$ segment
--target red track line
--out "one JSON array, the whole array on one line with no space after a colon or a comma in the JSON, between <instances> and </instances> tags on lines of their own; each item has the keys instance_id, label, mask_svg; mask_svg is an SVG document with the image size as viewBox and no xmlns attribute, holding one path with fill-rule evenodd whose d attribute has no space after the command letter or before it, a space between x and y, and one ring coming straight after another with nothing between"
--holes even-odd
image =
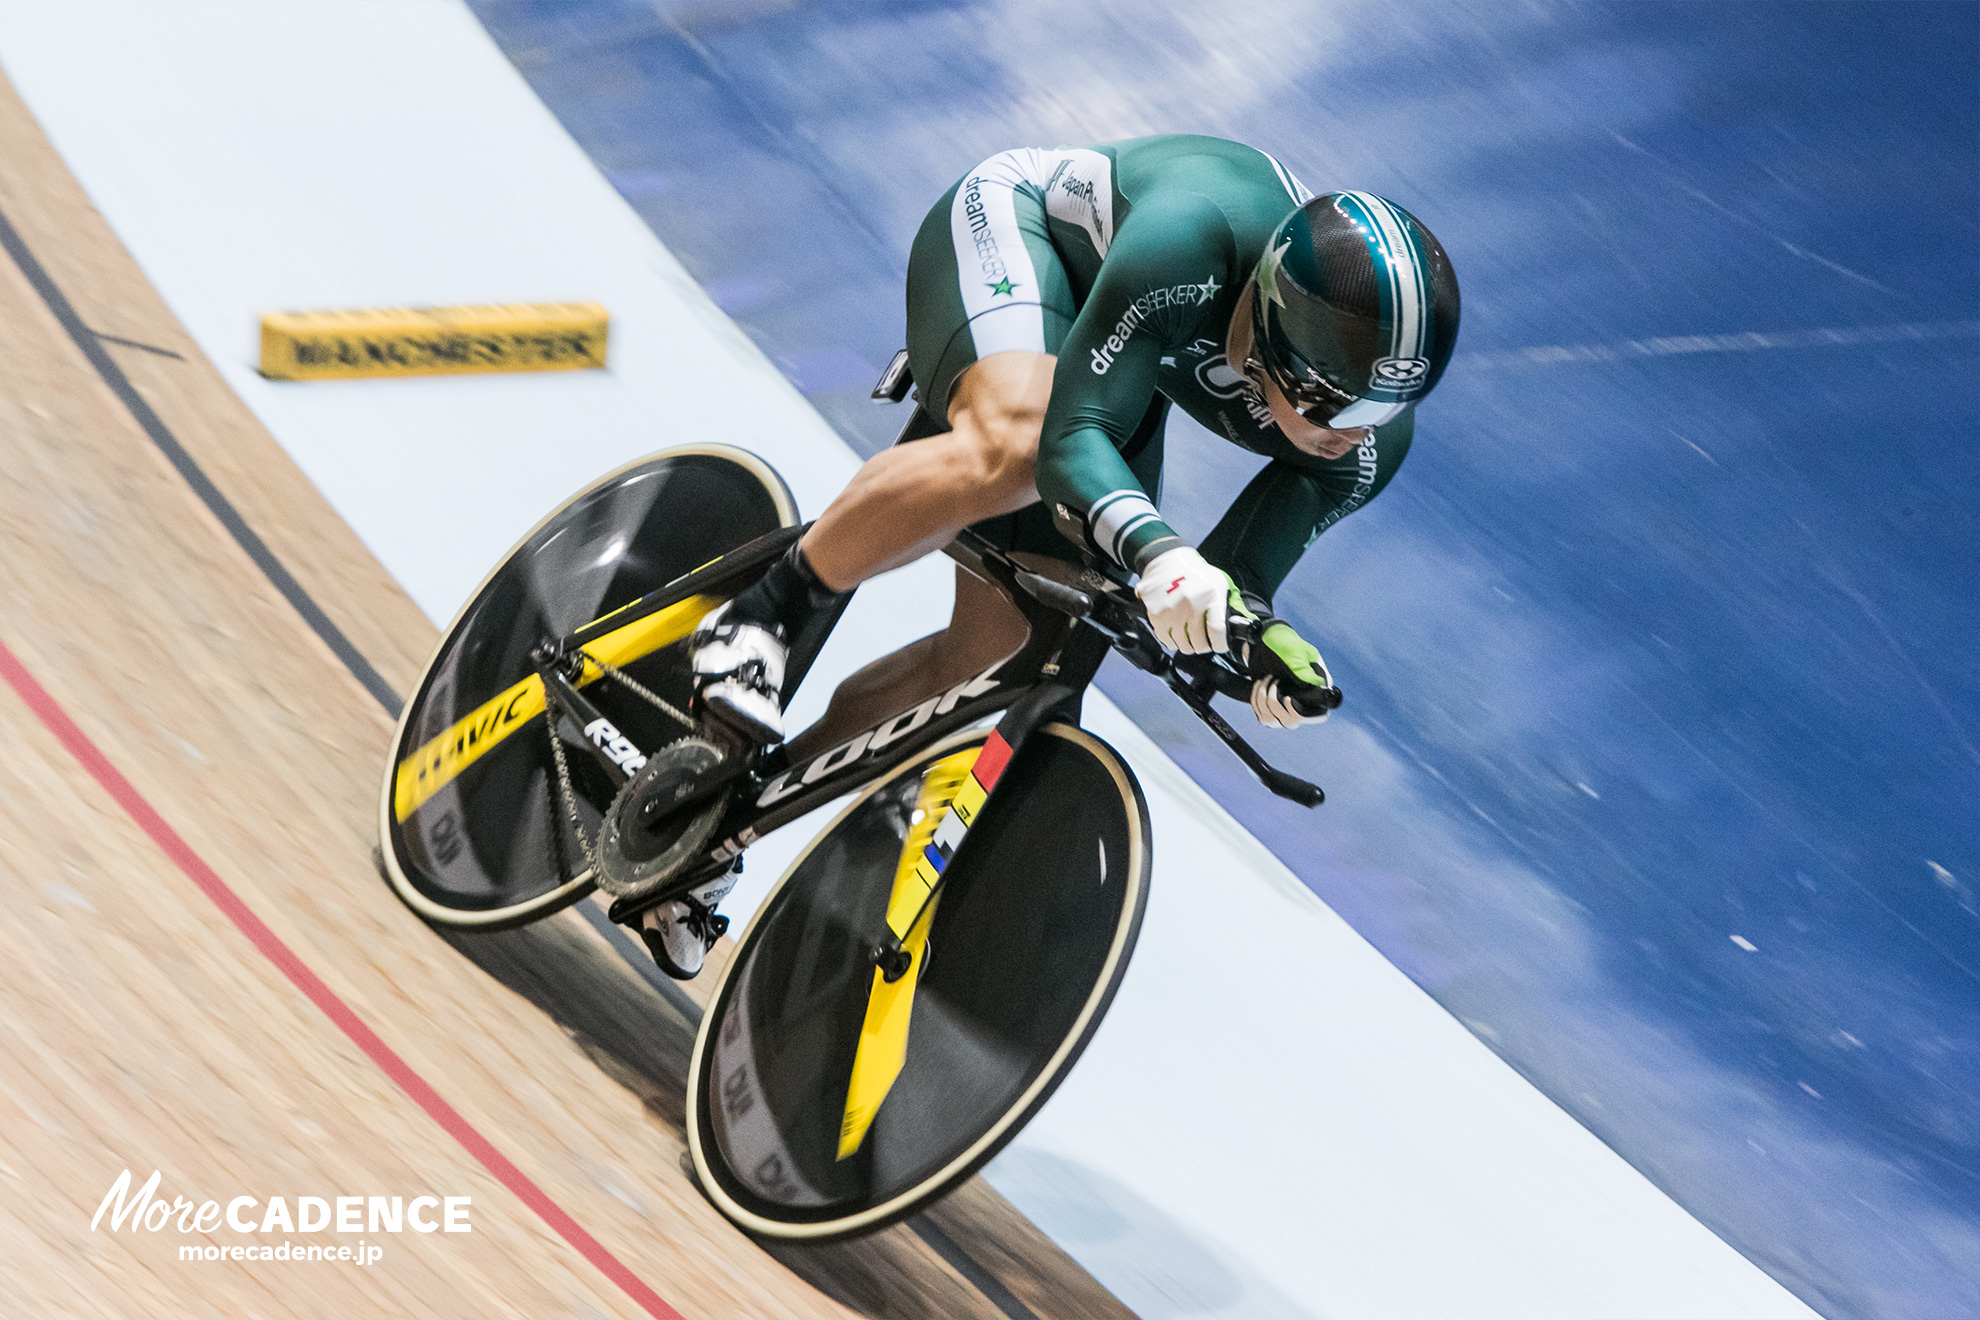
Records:
<instances>
[{"instance_id":1,"label":"red track line","mask_svg":"<svg viewBox=\"0 0 1980 1320\"><path fill-rule=\"evenodd\" d=\"M245 903L176 832L76 724L4 644L0 642L0 675L65 747L156 844L269 960L392 1080L499 1181L656 1320L683 1320L682 1316L596 1240L468 1122L336 995Z\"/></svg>"}]
</instances>

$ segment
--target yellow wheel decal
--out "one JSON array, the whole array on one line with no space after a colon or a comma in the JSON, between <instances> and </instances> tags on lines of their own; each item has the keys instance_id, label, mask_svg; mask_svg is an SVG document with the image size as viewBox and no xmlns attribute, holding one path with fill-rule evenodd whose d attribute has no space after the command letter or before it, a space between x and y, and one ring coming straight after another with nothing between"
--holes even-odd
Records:
<instances>
[{"instance_id":1,"label":"yellow wheel decal","mask_svg":"<svg viewBox=\"0 0 1980 1320\"><path fill-rule=\"evenodd\" d=\"M393 806L395 819L401 822L487 752L546 708L541 679L534 673L483 704L402 760L395 771ZM604 635L582 649L587 658L618 666L625 666L688 635L701 618L723 601L721 597L701 595L688 598ZM588 664L578 686L595 681L603 672Z\"/></svg>"}]
</instances>

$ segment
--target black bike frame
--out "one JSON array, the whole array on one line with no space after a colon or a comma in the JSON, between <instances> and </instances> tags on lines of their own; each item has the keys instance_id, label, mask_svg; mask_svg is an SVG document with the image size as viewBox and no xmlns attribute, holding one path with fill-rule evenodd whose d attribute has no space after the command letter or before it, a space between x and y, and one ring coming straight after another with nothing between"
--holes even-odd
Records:
<instances>
[{"instance_id":1,"label":"black bike frame","mask_svg":"<svg viewBox=\"0 0 1980 1320\"><path fill-rule=\"evenodd\" d=\"M1012 712L997 726L1014 751L1029 731L1053 717L1077 721L1080 698L1111 644L1107 635L1039 601L1020 587L1030 571L1007 554L965 530L946 551L970 572L999 587L1024 617L1029 631L1025 643L1009 657L826 749L792 762L785 747L767 749L737 782L704 862L688 869L681 880L648 897L613 904L611 919L626 922L701 876L725 867L756 839L871 781L926 748L1001 711ZM732 567L719 562L705 579L695 574L610 617L608 630L692 595L732 586L747 568L713 577L713 570ZM794 640L783 696L787 703L831 631L823 625ZM569 649L602 631L595 622L565 640ZM737 552L754 568L765 562L754 543ZM788 544L790 530L771 535Z\"/></svg>"},{"instance_id":2,"label":"black bike frame","mask_svg":"<svg viewBox=\"0 0 1980 1320\"><path fill-rule=\"evenodd\" d=\"M1083 694L1109 649L1164 680L1273 792L1312 807L1325 798L1318 787L1270 767L1208 704L1211 691L1243 698L1250 681L1227 666L1212 663L1186 676L1156 640L1124 585L1099 571L1043 556L1006 552L966 528L944 551L968 571L999 589L1026 620L1028 639L1016 652L986 669L831 747L793 762L784 746L764 750L738 779L705 858L651 896L614 902L610 919L623 923L727 866L755 840L844 794L864 786L931 745L1002 710L997 731L1015 754L1031 731L1055 718L1077 724ZM774 531L539 650L537 659L547 698L583 729L602 717L572 682L583 644L692 596L729 594L749 582L803 533L803 526ZM792 642L782 696L787 705L839 619L836 612L817 621ZM585 743L617 784L629 776L606 751Z\"/></svg>"}]
</instances>

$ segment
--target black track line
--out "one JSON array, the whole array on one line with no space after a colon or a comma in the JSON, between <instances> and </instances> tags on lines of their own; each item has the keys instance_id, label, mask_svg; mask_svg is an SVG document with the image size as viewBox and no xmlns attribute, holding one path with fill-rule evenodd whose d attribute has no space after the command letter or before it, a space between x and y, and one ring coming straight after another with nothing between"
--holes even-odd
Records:
<instances>
[{"instance_id":1,"label":"black track line","mask_svg":"<svg viewBox=\"0 0 1980 1320\"><path fill-rule=\"evenodd\" d=\"M1006 1316L1013 1320L1041 1320L1038 1316L923 1213L918 1213L906 1221L908 1227Z\"/></svg>"},{"instance_id":2,"label":"black track line","mask_svg":"<svg viewBox=\"0 0 1980 1320\"><path fill-rule=\"evenodd\" d=\"M125 347L137 349L159 356L183 362L184 356L175 351L99 331L91 331L98 339Z\"/></svg>"},{"instance_id":3,"label":"black track line","mask_svg":"<svg viewBox=\"0 0 1980 1320\"><path fill-rule=\"evenodd\" d=\"M1034 1312L922 1212L904 1221L907 1227L1010 1320L1041 1320ZM701 1008L639 948L629 935L593 903L587 899L575 905L577 911L611 945L621 958L690 1024L697 1027L703 1016Z\"/></svg>"},{"instance_id":4,"label":"black track line","mask_svg":"<svg viewBox=\"0 0 1980 1320\"><path fill-rule=\"evenodd\" d=\"M99 375L171 464L259 569L360 683L395 720L404 708L402 699L303 588L199 466L99 342L107 340L171 357L180 355L89 330L1 209L0 241L31 286ZM907 1221L915 1233L1011 1320L1039 1320L1036 1314L922 1214ZM649 961L623 931L587 902L579 904L587 920L610 942L620 957L691 1022L699 1023L700 1010Z\"/></svg>"},{"instance_id":5,"label":"black track line","mask_svg":"<svg viewBox=\"0 0 1980 1320\"><path fill-rule=\"evenodd\" d=\"M98 334L84 324L72 305L38 261L4 212L0 212L0 241L31 286L101 378L190 487L266 577L361 684L395 720L400 714L403 701L291 574L188 453L102 345Z\"/></svg>"}]
</instances>

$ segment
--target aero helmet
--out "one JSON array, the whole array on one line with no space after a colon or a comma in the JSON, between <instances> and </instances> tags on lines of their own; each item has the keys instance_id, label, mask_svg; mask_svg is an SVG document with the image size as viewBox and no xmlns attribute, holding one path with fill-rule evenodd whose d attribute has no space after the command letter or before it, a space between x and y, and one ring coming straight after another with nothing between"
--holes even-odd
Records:
<instances>
[{"instance_id":1,"label":"aero helmet","mask_svg":"<svg viewBox=\"0 0 1980 1320\"><path fill-rule=\"evenodd\" d=\"M1381 424L1430 392L1447 366L1459 328L1459 290L1449 260L1435 237L1411 214L1391 202L1366 192L1336 192L1317 197L1291 213L1274 231L1257 266L1253 302L1253 360L1312 424L1342 429Z\"/></svg>"}]
</instances>

